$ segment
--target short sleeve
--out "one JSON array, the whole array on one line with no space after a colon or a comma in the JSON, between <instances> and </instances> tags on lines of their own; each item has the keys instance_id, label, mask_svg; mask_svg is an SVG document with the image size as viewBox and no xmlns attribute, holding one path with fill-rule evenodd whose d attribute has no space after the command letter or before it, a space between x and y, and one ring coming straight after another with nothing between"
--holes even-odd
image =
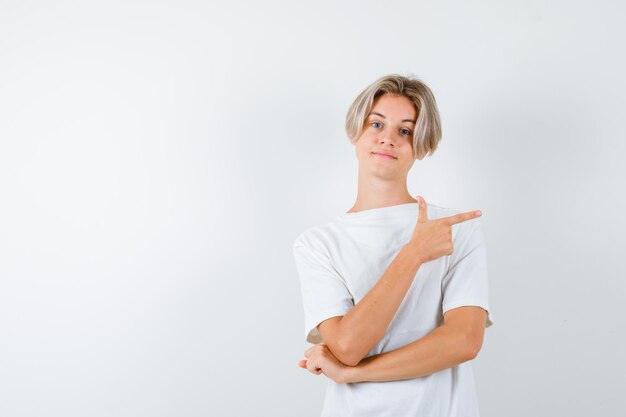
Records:
<instances>
[{"instance_id":1,"label":"short sleeve","mask_svg":"<svg viewBox=\"0 0 626 417\"><path fill-rule=\"evenodd\" d=\"M463 306L477 306L486 310L488 315L485 327L490 327L493 323L493 317L490 310L489 299L487 261L485 240L480 219L475 219L452 226L458 227L456 239L453 239L453 252L450 256L448 271L442 281L442 290L443 294L442 309L443 313L455 308Z\"/></svg>"},{"instance_id":2,"label":"short sleeve","mask_svg":"<svg viewBox=\"0 0 626 417\"><path fill-rule=\"evenodd\" d=\"M305 330L305 337L308 342L316 344L322 342L322 338L317 329L317 325L328 318L345 315L354 305L353 298L342 278L333 267L328 257L317 251L310 248L296 240L293 247L293 251L300 282L304 312Z\"/></svg>"}]
</instances>

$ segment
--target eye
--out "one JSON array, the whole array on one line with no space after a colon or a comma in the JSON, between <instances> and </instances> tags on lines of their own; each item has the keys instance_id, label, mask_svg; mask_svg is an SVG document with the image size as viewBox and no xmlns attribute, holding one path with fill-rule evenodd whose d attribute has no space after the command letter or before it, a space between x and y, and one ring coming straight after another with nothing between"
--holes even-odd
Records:
<instances>
[{"instance_id":1,"label":"eye","mask_svg":"<svg viewBox=\"0 0 626 417\"><path fill-rule=\"evenodd\" d=\"M376 122L372 122L371 125L376 128L378 128L383 125L379 122L375 121Z\"/></svg>"},{"instance_id":2,"label":"eye","mask_svg":"<svg viewBox=\"0 0 626 417\"><path fill-rule=\"evenodd\" d=\"M402 129L401 130L401 134L406 135L410 135L412 132L408 129L404 128Z\"/></svg>"}]
</instances>

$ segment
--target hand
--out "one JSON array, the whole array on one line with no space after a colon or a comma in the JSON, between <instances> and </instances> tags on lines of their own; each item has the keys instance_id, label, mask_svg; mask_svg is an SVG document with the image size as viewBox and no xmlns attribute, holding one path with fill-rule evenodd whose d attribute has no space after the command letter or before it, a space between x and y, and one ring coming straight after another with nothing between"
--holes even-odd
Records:
<instances>
[{"instance_id":1,"label":"hand","mask_svg":"<svg viewBox=\"0 0 626 417\"><path fill-rule=\"evenodd\" d=\"M307 359L299 361L299 366L308 370L315 375L322 373L329 378L340 384L347 383L346 374L347 365L340 362L332 353L325 343L322 342L308 349L304 354Z\"/></svg>"},{"instance_id":2,"label":"hand","mask_svg":"<svg viewBox=\"0 0 626 417\"><path fill-rule=\"evenodd\" d=\"M424 199L418 195L419 209L418 220L410 242L406 245L417 254L418 258L423 263L433 260L445 255L453 254L452 235L452 225L476 218L483 214L479 211L473 211L458 214L433 220L428 220L427 215L427 205Z\"/></svg>"}]
</instances>

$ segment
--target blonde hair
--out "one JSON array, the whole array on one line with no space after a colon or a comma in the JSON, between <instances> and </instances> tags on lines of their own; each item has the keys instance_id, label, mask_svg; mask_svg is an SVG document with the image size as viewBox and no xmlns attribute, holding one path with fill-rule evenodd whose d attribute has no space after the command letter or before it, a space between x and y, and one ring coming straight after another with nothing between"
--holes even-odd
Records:
<instances>
[{"instance_id":1,"label":"blonde hair","mask_svg":"<svg viewBox=\"0 0 626 417\"><path fill-rule=\"evenodd\" d=\"M418 79L413 77L407 77L396 74L390 74L380 78L370 85L357 96L347 112L345 128L350 141L353 145L361 135L366 117L368 116L375 100L383 94L392 94L407 97L415 106L417 113L417 118L413 136L413 148L414 158L421 159L429 154L433 154L437 147L442 135L439 113L434 96L428 86Z\"/></svg>"}]
</instances>

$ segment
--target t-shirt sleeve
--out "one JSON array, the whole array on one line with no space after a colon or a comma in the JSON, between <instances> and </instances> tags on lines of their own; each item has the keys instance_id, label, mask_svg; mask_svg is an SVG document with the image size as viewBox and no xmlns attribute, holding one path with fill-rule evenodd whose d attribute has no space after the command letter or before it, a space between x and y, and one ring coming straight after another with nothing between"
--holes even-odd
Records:
<instances>
[{"instance_id":1,"label":"t-shirt sleeve","mask_svg":"<svg viewBox=\"0 0 626 417\"><path fill-rule=\"evenodd\" d=\"M442 282L443 299L442 304L443 313L455 308L463 306L476 306L481 307L487 311L488 315L485 327L490 327L493 323L493 317L490 309L489 300L487 263L485 240L481 222L479 218L452 226L458 227L456 239L453 239L453 251L449 259L449 269Z\"/></svg>"},{"instance_id":2,"label":"t-shirt sleeve","mask_svg":"<svg viewBox=\"0 0 626 417\"><path fill-rule=\"evenodd\" d=\"M343 279L334 268L327 256L297 241L293 244L293 251L300 282L304 310L305 332L305 337L308 342L316 344L322 342L322 338L317 329L317 325L328 318L345 315L354 305L353 298Z\"/></svg>"}]
</instances>

